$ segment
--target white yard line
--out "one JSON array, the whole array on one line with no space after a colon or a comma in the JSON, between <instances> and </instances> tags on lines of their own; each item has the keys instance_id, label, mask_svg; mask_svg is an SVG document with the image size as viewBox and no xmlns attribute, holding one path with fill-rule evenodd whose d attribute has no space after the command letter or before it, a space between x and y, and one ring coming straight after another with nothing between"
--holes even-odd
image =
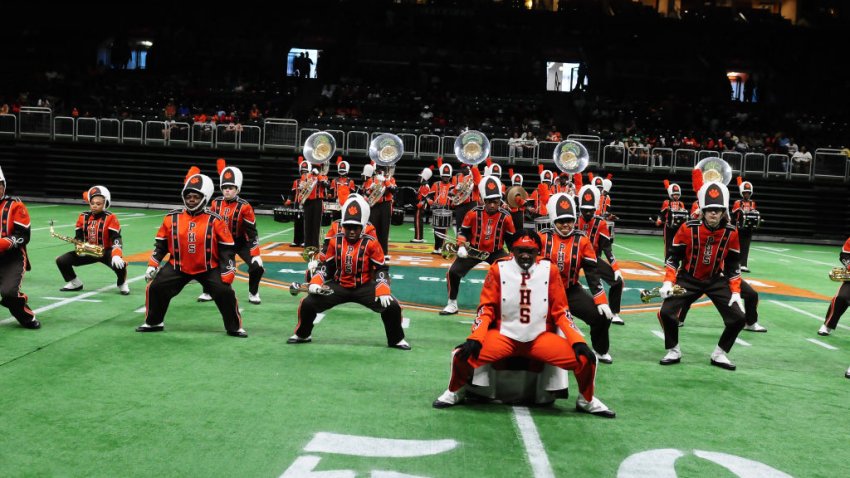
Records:
<instances>
[{"instance_id":1,"label":"white yard line","mask_svg":"<svg viewBox=\"0 0 850 478\"><path fill-rule=\"evenodd\" d=\"M825 318L814 314L809 312L776 300L770 300L770 302L780 306L794 311L812 318L817 320L822 323L825 321ZM850 330L850 326L838 323L838 327L843 329Z\"/></svg>"},{"instance_id":2,"label":"white yard line","mask_svg":"<svg viewBox=\"0 0 850 478\"><path fill-rule=\"evenodd\" d=\"M293 228L289 228L273 233L267 235L259 238L259 242L267 239L268 238L276 236L285 233L289 232L293 230Z\"/></svg>"},{"instance_id":3,"label":"white yard line","mask_svg":"<svg viewBox=\"0 0 850 478\"><path fill-rule=\"evenodd\" d=\"M828 266L832 267L836 266L835 262L824 262L791 255L783 252L777 252L761 247L755 246L751 248L759 251L780 256L786 259L794 259L811 263L815 264Z\"/></svg>"},{"instance_id":4,"label":"white yard line","mask_svg":"<svg viewBox=\"0 0 850 478\"><path fill-rule=\"evenodd\" d=\"M661 331L655 330L650 331L656 336L661 339L665 339L665 336L663 332Z\"/></svg>"},{"instance_id":5,"label":"white yard line","mask_svg":"<svg viewBox=\"0 0 850 478\"><path fill-rule=\"evenodd\" d=\"M43 205L27 206L27 208L28 210L44 208L57 207L61 205L57 204L46 204L48 205Z\"/></svg>"},{"instance_id":6,"label":"white yard line","mask_svg":"<svg viewBox=\"0 0 850 478\"><path fill-rule=\"evenodd\" d=\"M632 253L646 257L654 260L661 263L662 265L666 261L655 256L638 251L621 245L615 242L613 245L614 245Z\"/></svg>"},{"instance_id":7,"label":"white yard line","mask_svg":"<svg viewBox=\"0 0 850 478\"><path fill-rule=\"evenodd\" d=\"M513 407L514 413L514 419L523 442L528 460L532 468L534 478L554 478L554 473L534 422L527 407Z\"/></svg>"},{"instance_id":8,"label":"white yard line","mask_svg":"<svg viewBox=\"0 0 850 478\"><path fill-rule=\"evenodd\" d=\"M116 285L109 285L93 291L81 294L77 296L67 298L55 303L44 306L34 310L36 316L41 313L73 303L82 301L99 293L114 289L118 289ZM13 317L8 317L10 318L0 320L0 326L17 320ZM128 284L144 279L144 275L143 275L127 280Z\"/></svg>"},{"instance_id":9,"label":"white yard line","mask_svg":"<svg viewBox=\"0 0 850 478\"><path fill-rule=\"evenodd\" d=\"M812 343L822 347L829 350L838 350L838 348L820 341L816 339L811 338L807 338L806 340Z\"/></svg>"}]
</instances>

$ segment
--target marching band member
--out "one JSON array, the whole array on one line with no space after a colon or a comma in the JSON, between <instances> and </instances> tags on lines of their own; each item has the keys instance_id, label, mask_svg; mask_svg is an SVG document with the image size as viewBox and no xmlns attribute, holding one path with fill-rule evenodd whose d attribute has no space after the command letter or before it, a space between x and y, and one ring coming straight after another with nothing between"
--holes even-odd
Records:
<instances>
[{"instance_id":1,"label":"marching band member","mask_svg":"<svg viewBox=\"0 0 850 478\"><path fill-rule=\"evenodd\" d=\"M478 205L480 197L479 197L476 185L480 183L481 174L477 167L465 163L461 163L459 173L455 175L453 182L452 197L452 204L454 208L454 217L456 228L456 232L460 235L461 226L468 212ZM466 193L464 192L465 188L472 188ZM459 199L465 194L465 198Z\"/></svg>"},{"instance_id":2,"label":"marching band member","mask_svg":"<svg viewBox=\"0 0 850 478\"><path fill-rule=\"evenodd\" d=\"M427 211L428 202L428 198L431 194L431 188L428 183L433 174L433 164L427 168L424 168L420 174L420 184L417 193L417 203L414 215L414 237L410 242L417 243L424 243L423 233L424 225L424 217Z\"/></svg>"},{"instance_id":3,"label":"marching band member","mask_svg":"<svg viewBox=\"0 0 850 478\"><path fill-rule=\"evenodd\" d=\"M751 198L754 192L753 185L748 181L743 181L741 177L737 177L737 182L742 199L736 200L731 212L736 226L738 230L741 249L741 272L750 272L748 265L748 256L753 233L753 227L756 225L748 224L745 220L745 214L753 211L757 211L756 203Z\"/></svg>"},{"instance_id":4,"label":"marching band member","mask_svg":"<svg viewBox=\"0 0 850 478\"><path fill-rule=\"evenodd\" d=\"M330 186L327 177L318 168L314 167L305 175L305 181L312 181L316 184L309 192L303 203L304 225L304 243L305 247L317 247L321 244L319 242L324 199Z\"/></svg>"},{"instance_id":5,"label":"marching band member","mask_svg":"<svg viewBox=\"0 0 850 478\"><path fill-rule=\"evenodd\" d=\"M343 229L331 239L323 262L312 278L308 287L309 294L300 303L298 310L298 322L294 334L286 342L290 344L311 343L314 323L317 314L344 303L355 302L381 314L389 347L404 350L412 349L405 339L402 324L402 312L399 303L390 292L390 274L380 245L375 237L362 233L370 218L369 204L359 195L351 195L343 206L341 224ZM328 295L319 295L324 284L334 292Z\"/></svg>"},{"instance_id":6,"label":"marching band member","mask_svg":"<svg viewBox=\"0 0 850 478\"><path fill-rule=\"evenodd\" d=\"M565 172L561 172L558 176L552 188L551 194L560 193L566 193L572 196L575 196L577 191L581 189L582 185L581 173L574 174L571 182L570 174Z\"/></svg>"},{"instance_id":7,"label":"marching band member","mask_svg":"<svg viewBox=\"0 0 850 478\"><path fill-rule=\"evenodd\" d=\"M611 320L612 324L625 325L620 315L622 294L624 287L624 280L611 247L611 240L607 222L603 218L594 215L598 205L599 198L597 189L589 185L581 188L577 198L581 215L579 218L577 227L587 236L593 247L597 257L597 268L600 278L609 285L608 302L613 314ZM603 252L608 261L602 260Z\"/></svg>"},{"instance_id":8,"label":"marching band member","mask_svg":"<svg viewBox=\"0 0 850 478\"><path fill-rule=\"evenodd\" d=\"M843 314L847 309L850 302L850 281L843 281L837 293L833 298L827 311L824 323L818 330L818 335L823 336L827 336L831 334L837 326L840 319ZM850 237L845 242L839 255L839 259L844 268L850 269Z\"/></svg>"},{"instance_id":9,"label":"marching band member","mask_svg":"<svg viewBox=\"0 0 850 478\"><path fill-rule=\"evenodd\" d=\"M377 234L376 238L381 246L386 258L390 259L388 245L388 241L391 222L393 198L397 188L395 179L389 175L389 167L381 165L377 165L374 174L370 179L365 182L363 196L368 198L371 187L379 188L382 184L385 188L384 193L370 206L371 210L370 218L375 227Z\"/></svg>"},{"instance_id":10,"label":"marching band member","mask_svg":"<svg viewBox=\"0 0 850 478\"><path fill-rule=\"evenodd\" d=\"M438 314L449 315L458 313L457 299L461 280L474 266L483 261L491 264L500 258L508 255L503 248L505 244L510 245L516 232L510 213L500 207L502 199L501 182L493 176L486 176L478 184L479 195L484 201L484 205L476 207L467 213L463 220L457 239L457 257L447 272L448 303ZM469 257L468 247L488 253L486 259Z\"/></svg>"},{"instance_id":11,"label":"marching band member","mask_svg":"<svg viewBox=\"0 0 850 478\"><path fill-rule=\"evenodd\" d=\"M613 360L609 352L610 347L609 332L610 322L613 314L608 304L604 289L599 279L598 264L596 254L590 241L585 234L575 227L577 217L574 199L566 193L557 193L550 198L547 210L554 228L539 232L543 247L543 258L550 260L559 269L571 315L579 318L590 326L591 343L600 362L611 364ZM590 293L586 292L579 282L580 269L584 270L585 276Z\"/></svg>"},{"instance_id":12,"label":"marching band member","mask_svg":"<svg viewBox=\"0 0 850 478\"><path fill-rule=\"evenodd\" d=\"M300 209L301 207L301 200L300 187L310 170L310 164L301 156L299 156L299 177L293 182L292 191L293 200L286 200L285 206L293 205ZM293 240L290 244L291 247L304 247L304 226L303 211L295 216L293 230Z\"/></svg>"},{"instance_id":13,"label":"marching band member","mask_svg":"<svg viewBox=\"0 0 850 478\"><path fill-rule=\"evenodd\" d=\"M515 199L516 207L510 207L509 210L516 229L518 230L523 229L524 221L524 217L527 201L518 195ZM509 174L512 186L522 186L523 182L523 176L518 173L514 173L513 169L509 169Z\"/></svg>"},{"instance_id":14,"label":"marching band member","mask_svg":"<svg viewBox=\"0 0 850 478\"><path fill-rule=\"evenodd\" d=\"M736 228L728 222L728 190L722 182L703 182L702 173L699 169L693 169L693 176L702 218L684 223L676 233L666 264L666 274L660 293L664 301L658 316L664 330L666 354L660 361L661 365L679 364L682 356L679 345L679 315L704 294L709 297L723 318L725 328L711 357L711 365L733 371L737 367L727 356L745 323L745 308L741 293L741 279L739 267L740 247ZM686 293L677 296L672 294L674 282L684 288Z\"/></svg>"},{"instance_id":15,"label":"marching band member","mask_svg":"<svg viewBox=\"0 0 850 478\"><path fill-rule=\"evenodd\" d=\"M365 190L367 182L369 182L372 177L374 173L375 167L373 163L368 163L364 165L361 175L362 184L357 190L358 193L363 194Z\"/></svg>"},{"instance_id":16,"label":"marching band member","mask_svg":"<svg viewBox=\"0 0 850 478\"><path fill-rule=\"evenodd\" d=\"M452 165L442 162L442 157L437 158L440 181L435 182L431 185L427 203L432 211L432 224L434 232L434 249L431 253L437 255L441 254L444 238L447 232L447 228L442 228L435 224L433 211L438 210L449 210L451 206L450 198L452 187Z\"/></svg>"},{"instance_id":17,"label":"marching band member","mask_svg":"<svg viewBox=\"0 0 850 478\"><path fill-rule=\"evenodd\" d=\"M130 293L127 277L126 263L123 259L121 228L117 217L107 210L111 204L111 194L105 186L93 186L83 193L84 200L89 203L90 210L80 214L76 222L75 237L79 241L103 247L103 254L100 258L88 255L79 255L74 251L70 251L56 258L56 263L63 277L67 282L61 291L78 291L83 289L83 282L76 277L73 267L91 264L99 262L111 268L115 274L117 279L116 283L122 296Z\"/></svg>"},{"instance_id":18,"label":"marching band member","mask_svg":"<svg viewBox=\"0 0 850 478\"><path fill-rule=\"evenodd\" d=\"M259 285L265 270L260 252L258 234L255 215L253 208L247 201L238 196L241 191L243 176L241 170L232 166L227 166L224 159L218 159L217 164L222 195L213 200L210 207L211 211L221 216L225 221L235 242L234 251L248 266L249 280L249 302L253 304L260 304ZM205 291L197 298L199 302L212 301L211 295Z\"/></svg>"},{"instance_id":19,"label":"marching band member","mask_svg":"<svg viewBox=\"0 0 850 478\"><path fill-rule=\"evenodd\" d=\"M433 408L446 408L459 404L463 399L463 389L472 376L474 369L510 357L524 357L541 361L566 370L572 370L577 381L580 393L575 406L578 411L612 419L617 415L594 395L597 359L573 323L567 307L567 301L557 267L548 260L537 260L543 247L539 237L532 231L521 231L512 246L513 256L493 263L489 270L481 293L477 316L467 340L452 353L452 370L448 389L433 402ZM557 328L564 336L551 331Z\"/></svg>"},{"instance_id":20,"label":"marching band member","mask_svg":"<svg viewBox=\"0 0 850 478\"><path fill-rule=\"evenodd\" d=\"M345 200L340 198L347 198L349 194L355 190L355 183L348 175L350 168L349 162L343 160L341 155L337 157L337 171L338 177L333 179L330 184L329 193L329 197L331 198L341 207ZM339 219L341 215L335 214L335 219Z\"/></svg>"},{"instance_id":21,"label":"marching band member","mask_svg":"<svg viewBox=\"0 0 850 478\"><path fill-rule=\"evenodd\" d=\"M486 165L484 169L484 176L493 176L501 181L501 176L502 170L500 165L492 160L489 156L486 160ZM504 183L502 183L502 194L506 193L506 187Z\"/></svg>"},{"instance_id":22,"label":"marching band member","mask_svg":"<svg viewBox=\"0 0 850 478\"><path fill-rule=\"evenodd\" d=\"M34 312L28 305L28 296L21 291L21 287L25 271L31 268L27 254L26 247L30 239L30 219L27 208L19 198L6 196L7 182L0 167L0 304L7 308L23 328L31 329L39 329L42 325L37 319Z\"/></svg>"},{"instance_id":23,"label":"marching band member","mask_svg":"<svg viewBox=\"0 0 850 478\"><path fill-rule=\"evenodd\" d=\"M663 227L664 249L664 258L668 257L671 244L678 229L686 219L683 214L687 215L687 210L684 204L681 200L681 187L677 184L671 183L665 178L664 185L669 198L663 201L659 214L656 218L655 225Z\"/></svg>"},{"instance_id":24,"label":"marching band member","mask_svg":"<svg viewBox=\"0 0 850 478\"><path fill-rule=\"evenodd\" d=\"M533 202L534 206L526 208L535 217L539 217L548 215L547 206L549 199L552 194L552 189L553 175L552 171L545 170L543 165L539 163L538 168L540 177L540 181L537 188L529 195L529 201Z\"/></svg>"},{"instance_id":25,"label":"marching band member","mask_svg":"<svg viewBox=\"0 0 850 478\"><path fill-rule=\"evenodd\" d=\"M193 166L187 175L182 192L184 207L170 211L166 216L156 236L155 247L149 261L145 276L149 283L146 290L146 305L145 322L136 328L136 332L160 332L164 330L164 318L171 300L192 280L199 282L212 297L221 313L226 331L229 336L244 338L248 336L243 327L236 297L231 285L235 277L235 270L232 250L234 242L224 218L206 208L214 190L213 181ZM169 254L168 263L162 264L165 254Z\"/></svg>"}]
</instances>

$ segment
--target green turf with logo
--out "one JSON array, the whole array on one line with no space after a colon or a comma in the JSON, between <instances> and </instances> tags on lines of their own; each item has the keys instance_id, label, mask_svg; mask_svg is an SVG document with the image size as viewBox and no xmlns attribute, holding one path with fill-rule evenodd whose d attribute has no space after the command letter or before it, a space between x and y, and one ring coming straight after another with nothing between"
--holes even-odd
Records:
<instances>
[{"instance_id":1,"label":"green turf with logo","mask_svg":"<svg viewBox=\"0 0 850 478\"><path fill-rule=\"evenodd\" d=\"M664 351L654 310L640 310L637 289L661 283L650 276L627 275L625 326L611 328L613 365L600 365L596 395L619 414L611 421L574 412L575 382L569 399L557 401L554 407L528 409L492 404L433 410L430 403L447 387L450 350L468 334L470 315L441 317L434 312L445 303L445 267L397 266L394 290L399 299L424 306L404 309L412 352L387 349L379 316L355 305L330 310L314 331L312 345L286 345L295 325L297 302L279 283L293 280L304 263L265 261L271 283L261 289L262 305L248 304L245 280L234 283L249 339L228 338L214 304L195 302L200 286L191 283L170 305L164 334L138 334L132 330L143 321L145 267L141 259L130 264L131 296L118 295L112 272L100 264L76 269L86 288L80 293L58 292L63 283L53 259L71 246L49 236L48 219L56 219L57 232L71 235L79 207L29 204L33 230L29 249L34 269L25 276L23 289L43 324L41 331L23 330L5 311L0 320L0 476L125 476L378 477L723 477L833 477L846 475L845 444L850 443L850 381L842 377L850 362L850 329L839 327L829 338L815 335L836 285L825 274L837 261L838 247L753 243L748 279L765 283L759 312L768 334L743 333L729 357L739 366L734 373L709 366L709 357L723 326L713 307L694 308L681 332L682 364L668 367L657 365ZM121 218L127 254L139 258L151 248L163 211L114 208ZM661 238L618 235L614 250L621 261L660 267ZM261 217L258 224L263 244L290 242L292 226ZM474 270L461 286L461 307L472 310L484 271ZM412 236L408 224L394 227L391 237L402 244Z\"/></svg>"}]
</instances>

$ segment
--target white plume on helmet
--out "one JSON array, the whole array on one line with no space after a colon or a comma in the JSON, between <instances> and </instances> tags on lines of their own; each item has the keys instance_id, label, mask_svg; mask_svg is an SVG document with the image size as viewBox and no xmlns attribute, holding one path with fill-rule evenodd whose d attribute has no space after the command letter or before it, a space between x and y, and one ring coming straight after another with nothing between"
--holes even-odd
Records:
<instances>
[{"instance_id":1,"label":"white plume on helmet","mask_svg":"<svg viewBox=\"0 0 850 478\"><path fill-rule=\"evenodd\" d=\"M189 176L184 185L181 195L184 199L184 205L189 211L194 212L203 209L209 202L214 191L214 185L212 179L205 175L201 174L193 174ZM185 198L186 193L192 191L202 194L203 199L196 207L190 208L186 205Z\"/></svg>"},{"instance_id":2,"label":"white plume on helmet","mask_svg":"<svg viewBox=\"0 0 850 478\"><path fill-rule=\"evenodd\" d=\"M603 185L603 190L606 192L610 192L611 189L613 184L611 180L605 177L602 181Z\"/></svg>"},{"instance_id":3,"label":"white plume on helmet","mask_svg":"<svg viewBox=\"0 0 850 478\"><path fill-rule=\"evenodd\" d=\"M579 190L578 197L579 209L593 209L595 212L598 208L600 198L600 194L598 189L591 185L585 185ZM587 202L586 198L587 194L591 195L591 200Z\"/></svg>"},{"instance_id":4,"label":"white plume on helmet","mask_svg":"<svg viewBox=\"0 0 850 478\"><path fill-rule=\"evenodd\" d=\"M430 180L433 175L433 171L429 168L424 168L421 172L419 176L425 181L426 181Z\"/></svg>"},{"instance_id":5,"label":"white plume on helmet","mask_svg":"<svg viewBox=\"0 0 850 478\"><path fill-rule=\"evenodd\" d=\"M104 208L107 209L111 206L111 194L109 190L104 186L96 185L89 188L84 194L84 198L86 202L90 202L93 197L98 196L102 196L104 199Z\"/></svg>"},{"instance_id":6,"label":"white plume on helmet","mask_svg":"<svg viewBox=\"0 0 850 478\"><path fill-rule=\"evenodd\" d=\"M2 182L5 186L6 184L6 180L4 175L2 171L2 167L0 167L0 182Z\"/></svg>"},{"instance_id":7,"label":"white plume on helmet","mask_svg":"<svg viewBox=\"0 0 850 478\"><path fill-rule=\"evenodd\" d=\"M363 168L362 176L368 177L372 177L373 174L375 170L374 166L371 164L365 164Z\"/></svg>"},{"instance_id":8,"label":"white plume on helmet","mask_svg":"<svg viewBox=\"0 0 850 478\"><path fill-rule=\"evenodd\" d=\"M502 196L501 192L502 186L501 182L496 176L485 176L479 181L478 188L480 196L482 200L493 199L500 199Z\"/></svg>"},{"instance_id":9,"label":"white plume on helmet","mask_svg":"<svg viewBox=\"0 0 850 478\"><path fill-rule=\"evenodd\" d=\"M351 194L342 207L341 216L342 214L341 225L358 225L365 228L365 227L369 220L370 212L370 207L368 203L363 197L358 194Z\"/></svg>"},{"instance_id":10,"label":"white plume on helmet","mask_svg":"<svg viewBox=\"0 0 850 478\"><path fill-rule=\"evenodd\" d=\"M554 225L554 222L560 219L576 219L576 209L573 197L566 193L556 193L550 197L547 203L547 209L550 220Z\"/></svg>"}]
</instances>

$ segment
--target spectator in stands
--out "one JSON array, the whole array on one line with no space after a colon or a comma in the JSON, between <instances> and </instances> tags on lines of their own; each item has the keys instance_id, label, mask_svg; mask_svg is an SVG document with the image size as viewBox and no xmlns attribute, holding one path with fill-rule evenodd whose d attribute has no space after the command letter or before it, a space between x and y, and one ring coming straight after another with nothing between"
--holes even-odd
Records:
<instances>
[{"instance_id":1,"label":"spectator in stands","mask_svg":"<svg viewBox=\"0 0 850 478\"><path fill-rule=\"evenodd\" d=\"M521 136L522 142L522 146L524 151L523 154L524 157L532 157L534 149L538 146L538 141L534 133L530 128Z\"/></svg>"},{"instance_id":2,"label":"spectator in stands","mask_svg":"<svg viewBox=\"0 0 850 478\"><path fill-rule=\"evenodd\" d=\"M170 98L167 104L165 105L163 113L166 121L174 120L176 115L176 106L174 102L173 98Z\"/></svg>"},{"instance_id":3,"label":"spectator in stands","mask_svg":"<svg viewBox=\"0 0 850 478\"><path fill-rule=\"evenodd\" d=\"M512 136L508 141L509 153L509 157L511 158L522 157L522 138L520 137L520 133L515 129Z\"/></svg>"},{"instance_id":4,"label":"spectator in stands","mask_svg":"<svg viewBox=\"0 0 850 478\"><path fill-rule=\"evenodd\" d=\"M808 152L806 146L801 146L799 150L793 154L791 158L792 166L792 172L794 173L809 174L812 160L812 156L810 152Z\"/></svg>"},{"instance_id":5,"label":"spectator in stands","mask_svg":"<svg viewBox=\"0 0 850 478\"><path fill-rule=\"evenodd\" d=\"M562 141L562 137L561 133L557 130L557 126L553 125L552 125L548 134L546 138L547 141L556 142L560 142Z\"/></svg>"},{"instance_id":6,"label":"spectator in stands","mask_svg":"<svg viewBox=\"0 0 850 478\"><path fill-rule=\"evenodd\" d=\"M10 114L10 108L8 104L4 102L1 106L0 104L0 115L5 115Z\"/></svg>"}]
</instances>

